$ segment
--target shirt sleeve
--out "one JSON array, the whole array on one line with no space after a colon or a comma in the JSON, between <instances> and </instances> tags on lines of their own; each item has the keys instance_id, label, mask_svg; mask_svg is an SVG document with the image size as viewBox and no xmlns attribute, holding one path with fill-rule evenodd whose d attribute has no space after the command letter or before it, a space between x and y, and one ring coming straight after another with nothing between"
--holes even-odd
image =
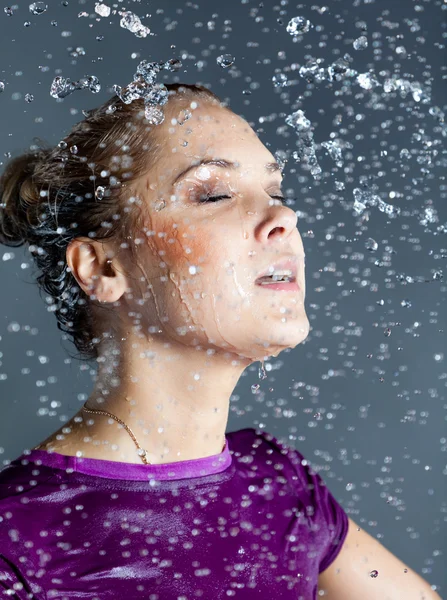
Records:
<instances>
[{"instance_id":1,"label":"shirt sleeve","mask_svg":"<svg viewBox=\"0 0 447 600\"><path fill-rule=\"evenodd\" d=\"M46 597L43 593L37 595L33 590L33 586L27 580L22 571L17 566L1 553L0 554L0 598L10 598L13 600L42 600Z\"/></svg>"},{"instance_id":2,"label":"shirt sleeve","mask_svg":"<svg viewBox=\"0 0 447 600\"><path fill-rule=\"evenodd\" d=\"M329 534L328 543L321 558L319 566L319 573L322 573L335 559L341 550L348 532L349 523L347 514L332 494L319 474L316 473L309 475L315 487L315 496L319 509L324 516Z\"/></svg>"},{"instance_id":3,"label":"shirt sleeve","mask_svg":"<svg viewBox=\"0 0 447 600\"><path fill-rule=\"evenodd\" d=\"M273 435L264 433L265 439L278 446L282 453L286 452L289 459L293 466L293 485L300 497L311 509L314 514L312 518L320 522L324 530L322 549L319 565L319 573L321 573L335 560L341 549L348 532L349 522L347 514L329 490L321 476L312 469L308 462L298 450L278 441Z\"/></svg>"}]
</instances>

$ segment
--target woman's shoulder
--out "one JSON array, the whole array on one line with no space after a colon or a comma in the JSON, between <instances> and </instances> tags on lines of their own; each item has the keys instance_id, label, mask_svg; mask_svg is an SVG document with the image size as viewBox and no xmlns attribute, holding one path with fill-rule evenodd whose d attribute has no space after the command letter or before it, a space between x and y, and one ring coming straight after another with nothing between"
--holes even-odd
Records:
<instances>
[{"instance_id":1,"label":"woman's shoulder","mask_svg":"<svg viewBox=\"0 0 447 600\"><path fill-rule=\"evenodd\" d=\"M258 474L271 475L280 483L281 482L292 488L294 493L309 499L319 495L319 488L326 488L326 483L318 468L313 466L311 462L297 449L282 438L266 431L253 428L247 428L225 434L229 440L229 446L237 462L250 464L255 463ZM326 494L330 491L326 489Z\"/></svg>"},{"instance_id":2,"label":"woman's shoulder","mask_svg":"<svg viewBox=\"0 0 447 600\"><path fill-rule=\"evenodd\" d=\"M270 476L279 482L288 483L293 487L297 488L297 481L300 481L299 488L307 480L309 468L308 462L298 450L279 437L266 431L253 428L247 428L227 433L229 447L238 468L242 469L244 464L249 469L255 468L258 475Z\"/></svg>"},{"instance_id":3,"label":"woman's shoulder","mask_svg":"<svg viewBox=\"0 0 447 600\"><path fill-rule=\"evenodd\" d=\"M13 498L17 502L21 500L25 503L22 499L30 492L36 492L41 489L42 485L48 482L54 478L56 474L53 468L44 465L40 465L29 459L27 454L24 453L11 461L0 470L0 508L9 498L10 502Z\"/></svg>"},{"instance_id":4,"label":"woman's shoulder","mask_svg":"<svg viewBox=\"0 0 447 600\"><path fill-rule=\"evenodd\" d=\"M270 455L280 455L287 458L285 460L300 461L304 460L304 456L295 448L289 444L280 437L272 434L266 431L250 427L231 432L226 433L226 436L229 440L230 446L237 452L257 450L259 448L266 451Z\"/></svg>"}]
</instances>

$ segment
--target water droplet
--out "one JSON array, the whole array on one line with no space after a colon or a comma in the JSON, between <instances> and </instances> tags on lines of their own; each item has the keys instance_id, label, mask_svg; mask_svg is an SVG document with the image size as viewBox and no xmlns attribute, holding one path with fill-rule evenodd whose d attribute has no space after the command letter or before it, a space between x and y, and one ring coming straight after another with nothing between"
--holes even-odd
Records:
<instances>
[{"instance_id":1,"label":"water droplet","mask_svg":"<svg viewBox=\"0 0 447 600\"><path fill-rule=\"evenodd\" d=\"M4 91L5 87L5 83L2 81L0 81L0 93Z\"/></svg>"},{"instance_id":2,"label":"water droplet","mask_svg":"<svg viewBox=\"0 0 447 600\"><path fill-rule=\"evenodd\" d=\"M380 85L379 81L375 78L373 74L369 73L358 74L356 81L363 89L369 90Z\"/></svg>"},{"instance_id":3,"label":"water droplet","mask_svg":"<svg viewBox=\"0 0 447 600\"><path fill-rule=\"evenodd\" d=\"M276 74L272 77L272 81L274 85L274 87L283 87L287 86L288 82L288 80L287 76L283 73L278 73L280 74Z\"/></svg>"},{"instance_id":4,"label":"water droplet","mask_svg":"<svg viewBox=\"0 0 447 600\"><path fill-rule=\"evenodd\" d=\"M151 104L145 104L145 117L150 124L157 125L163 123L164 119L164 114L162 110L155 106Z\"/></svg>"},{"instance_id":5,"label":"water droplet","mask_svg":"<svg viewBox=\"0 0 447 600\"><path fill-rule=\"evenodd\" d=\"M29 10L32 14L37 15L39 15L43 13L47 10L48 6L43 2L35 2L29 5Z\"/></svg>"},{"instance_id":6,"label":"water droplet","mask_svg":"<svg viewBox=\"0 0 447 600\"><path fill-rule=\"evenodd\" d=\"M56 76L53 81L50 90L50 95L55 98L64 98L72 93L73 91L83 89L88 89L93 93L97 93L101 90L101 86L97 77L95 76L87 76L82 78L76 82L71 82L70 78L65 78L60 76Z\"/></svg>"},{"instance_id":7,"label":"water droplet","mask_svg":"<svg viewBox=\"0 0 447 600\"><path fill-rule=\"evenodd\" d=\"M70 151L72 155L73 153L75 156L78 152L78 147L75 145L74 145L70 147Z\"/></svg>"},{"instance_id":8,"label":"water droplet","mask_svg":"<svg viewBox=\"0 0 447 600\"><path fill-rule=\"evenodd\" d=\"M96 189L95 193L95 197L99 200L101 200L104 198L105 192L105 188L102 186L98 186Z\"/></svg>"},{"instance_id":9,"label":"water droplet","mask_svg":"<svg viewBox=\"0 0 447 600\"><path fill-rule=\"evenodd\" d=\"M320 66L320 62L316 60L309 60L306 64L300 67L299 71L299 75L303 78L309 83L313 83L314 81L321 82L329 78L329 76L324 68Z\"/></svg>"},{"instance_id":10,"label":"water droplet","mask_svg":"<svg viewBox=\"0 0 447 600\"><path fill-rule=\"evenodd\" d=\"M5 7L4 9L4 13L5 12L7 16L13 16L13 9L10 7Z\"/></svg>"},{"instance_id":11,"label":"water droplet","mask_svg":"<svg viewBox=\"0 0 447 600\"><path fill-rule=\"evenodd\" d=\"M223 54L216 58L216 60L217 64L223 68L227 68L234 64L235 58L230 54Z\"/></svg>"},{"instance_id":12,"label":"water droplet","mask_svg":"<svg viewBox=\"0 0 447 600\"><path fill-rule=\"evenodd\" d=\"M305 33L309 32L309 30L315 26L308 20L303 17L299 16L291 19L288 24L286 28L287 32L292 35L296 35Z\"/></svg>"},{"instance_id":13,"label":"water droplet","mask_svg":"<svg viewBox=\"0 0 447 600\"><path fill-rule=\"evenodd\" d=\"M370 572L370 577L375 578L377 577L379 573L378 572L377 570L374 570Z\"/></svg>"},{"instance_id":14,"label":"water droplet","mask_svg":"<svg viewBox=\"0 0 447 600\"><path fill-rule=\"evenodd\" d=\"M99 15L103 17L107 17L109 16L111 11L110 7L102 3L96 3L95 6L95 12Z\"/></svg>"},{"instance_id":15,"label":"water droplet","mask_svg":"<svg viewBox=\"0 0 447 600\"><path fill-rule=\"evenodd\" d=\"M185 122L191 118L192 114L188 109L182 109L176 118L177 122L179 125L183 125Z\"/></svg>"},{"instance_id":16,"label":"water droplet","mask_svg":"<svg viewBox=\"0 0 447 600\"><path fill-rule=\"evenodd\" d=\"M27 103L31 103L34 99L34 96L31 94L26 94L25 96L25 100Z\"/></svg>"},{"instance_id":17,"label":"water droplet","mask_svg":"<svg viewBox=\"0 0 447 600\"><path fill-rule=\"evenodd\" d=\"M163 69L165 69L169 71L174 72L178 71L182 66L181 60L177 59L170 59L163 64Z\"/></svg>"},{"instance_id":18,"label":"water droplet","mask_svg":"<svg viewBox=\"0 0 447 600\"><path fill-rule=\"evenodd\" d=\"M298 131L305 131L311 128L311 123L305 116L303 110L299 110L286 117L285 122L289 125L293 127Z\"/></svg>"},{"instance_id":19,"label":"water droplet","mask_svg":"<svg viewBox=\"0 0 447 600\"><path fill-rule=\"evenodd\" d=\"M368 41L366 36L360 36L360 37L355 40L354 39L353 46L355 50L362 50L367 48L368 46Z\"/></svg>"},{"instance_id":20,"label":"water droplet","mask_svg":"<svg viewBox=\"0 0 447 600\"><path fill-rule=\"evenodd\" d=\"M372 252L376 251L378 248L378 243L372 238L368 238L366 242L365 243L365 248L371 251Z\"/></svg>"},{"instance_id":21,"label":"water droplet","mask_svg":"<svg viewBox=\"0 0 447 600\"><path fill-rule=\"evenodd\" d=\"M142 24L140 18L136 15L130 11L125 11L121 13L122 17L120 21L120 26L125 29L126 29L135 34L136 37L143 38L147 37L150 33L150 29Z\"/></svg>"},{"instance_id":22,"label":"water droplet","mask_svg":"<svg viewBox=\"0 0 447 600\"><path fill-rule=\"evenodd\" d=\"M155 211L157 212L161 210L166 207L166 203L165 200L162 199L162 200L158 202L155 206Z\"/></svg>"},{"instance_id":23,"label":"water droplet","mask_svg":"<svg viewBox=\"0 0 447 600\"><path fill-rule=\"evenodd\" d=\"M258 393L260 386L260 384L254 384L251 386L251 390L253 394L254 394Z\"/></svg>"}]
</instances>

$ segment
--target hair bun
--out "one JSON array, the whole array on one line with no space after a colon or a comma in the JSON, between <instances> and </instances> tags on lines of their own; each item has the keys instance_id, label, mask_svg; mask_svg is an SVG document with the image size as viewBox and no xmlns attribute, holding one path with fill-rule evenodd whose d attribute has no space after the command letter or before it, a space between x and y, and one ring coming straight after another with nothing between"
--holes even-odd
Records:
<instances>
[{"instance_id":1,"label":"hair bun","mask_svg":"<svg viewBox=\"0 0 447 600\"><path fill-rule=\"evenodd\" d=\"M30 152L12 159L7 165L0 179L0 243L9 246L20 246L28 241L28 233L31 223L29 219L29 209L33 205L34 211L40 198L39 193L33 179L35 168L40 159L40 153Z\"/></svg>"}]
</instances>

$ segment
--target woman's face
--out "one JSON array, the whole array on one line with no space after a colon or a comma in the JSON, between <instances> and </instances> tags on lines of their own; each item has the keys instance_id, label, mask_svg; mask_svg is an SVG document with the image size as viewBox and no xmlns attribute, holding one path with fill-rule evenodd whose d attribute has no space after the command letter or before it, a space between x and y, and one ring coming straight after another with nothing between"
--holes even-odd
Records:
<instances>
[{"instance_id":1,"label":"woman's face","mask_svg":"<svg viewBox=\"0 0 447 600\"><path fill-rule=\"evenodd\" d=\"M150 337L152 332L161 330L157 337L174 343L233 353L244 359L260 360L266 356L276 356L282 349L295 347L308 336L309 324L305 311L304 251L295 212L275 197L282 196L280 171L265 166L276 161L245 120L230 111L200 100L197 108L176 104L178 110L171 108L156 134L163 140L160 161L137 184L136 192L147 208L143 229L136 234L142 241L138 246L137 263L134 267L128 304L141 315L140 332ZM268 286L260 286L254 282L271 264L290 257L296 264L299 291L277 291ZM182 108L188 108L193 115L181 125ZM200 165L201 161L225 161ZM172 115L178 115L179 122L172 122ZM216 196L221 199L203 201Z\"/></svg>"}]
</instances>

